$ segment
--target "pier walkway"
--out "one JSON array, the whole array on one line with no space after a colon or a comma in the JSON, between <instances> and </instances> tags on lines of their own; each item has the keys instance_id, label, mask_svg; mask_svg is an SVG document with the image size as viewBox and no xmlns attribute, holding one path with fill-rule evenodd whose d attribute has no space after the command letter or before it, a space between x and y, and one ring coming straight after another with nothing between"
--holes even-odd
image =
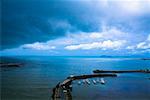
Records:
<instances>
[{"instance_id":1,"label":"pier walkway","mask_svg":"<svg viewBox=\"0 0 150 100\"><path fill-rule=\"evenodd\" d=\"M149 74L150 72L150 70L148 69L144 69L146 70L125 70L121 71L111 70L94 70L93 72L94 74L85 75L73 76L67 77L67 79L62 82L57 84L55 88L53 88L53 92L52 97L53 100L60 100L61 96L61 93L65 94L64 95L65 100L72 100L72 94L71 96L72 86L72 81L91 78L101 77L99 78L106 77L117 77L117 74L115 73L142 73ZM64 92L61 92L62 91Z\"/></svg>"},{"instance_id":2,"label":"pier walkway","mask_svg":"<svg viewBox=\"0 0 150 100\"><path fill-rule=\"evenodd\" d=\"M54 100L58 100L58 97L59 99L61 95L60 91L62 90L64 94L65 100L72 100L71 89L72 91L72 84L71 86L72 82L72 81L84 79L90 78L101 77L117 77L117 75L115 74L93 74L89 75L85 75L73 76L69 77L61 83L58 83L54 89L53 87L53 91L52 98Z\"/></svg>"}]
</instances>

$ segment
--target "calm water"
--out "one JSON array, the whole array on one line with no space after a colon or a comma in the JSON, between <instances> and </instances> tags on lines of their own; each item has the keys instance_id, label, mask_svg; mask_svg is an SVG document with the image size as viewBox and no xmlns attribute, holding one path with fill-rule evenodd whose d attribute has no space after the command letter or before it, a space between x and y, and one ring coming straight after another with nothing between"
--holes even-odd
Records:
<instances>
[{"instance_id":1,"label":"calm water","mask_svg":"<svg viewBox=\"0 0 150 100\"><path fill-rule=\"evenodd\" d=\"M23 63L23 67L13 68L1 68L1 92L2 100L50 100L50 97L52 93L52 89L58 82L62 81L71 74L77 75L84 74L88 74L92 73L92 70L97 69L110 70L114 69L115 70L124 70L141 69L150 68L150 61L146 60L131 59L119 58L100 58L70 57L11 57L7 58L3 58L2 57L1 62L12 62ZM150 100L150 80L148 79L150 75L146 74L119 74L119 77L115 78L105 78L106 82L105 86L100 84L94 85L77 85L77 81L73 83L73 100Z\"/></svg>"}]
</instances>

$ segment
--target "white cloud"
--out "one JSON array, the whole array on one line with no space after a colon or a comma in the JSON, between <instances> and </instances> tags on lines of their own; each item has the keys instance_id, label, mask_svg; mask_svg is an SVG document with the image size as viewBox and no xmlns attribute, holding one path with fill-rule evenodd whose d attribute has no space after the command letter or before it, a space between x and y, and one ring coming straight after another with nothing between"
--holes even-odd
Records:
<instances>
[{"instance_id":1,"label":"white cloud","mask_svg":"<svg viewBox=\"0 0 150 100\"><path fill-rule=\"evenodd\" d=\"M150 50L150 43L149 38L150 40L150 35L148 35L146 40L138 43L134 45L126 47L126 49L131 50L137 53L139 52L140 53L145 52L149 52Z\"/></svg>"},{"instance_id":2,"label":"white cloud","mask_svg":"<svg viewBox=\"0 0 150 100\"><path fill-rule=\"evenodd\" d=\"M138 43L137 45L137 49L150 49L150 33L147 37L147 38L148 39L143 42Z\"/></svg>"},{"instance_id":3,"label":"white cloud","mask_svg":"<svg viewBox=\"0 0 150 100\"><path fill-rule=\"evenodd\" d=\"M130 34L129 34L126 32L124 32L120 30L115 27L111 27L101 26L106 28L101 31L93 32L80 32L72 34L73 33L68 33L66 38L69 40L70 40L74 41L75 42L71 44L77 44L95 42L100 42L106 40L125 40L131 38Z\"/></svg>"},{"instance_id":4,"label":"white cloud","mask_svg":"<svg viewBox=\"0 0 150 100\"><path fill-rule=\"evenodd\" d=\"M113 8L115 11L119 11L119 12L123 11L123 13L134 14L145 13L150 11L150 9L147 8L150 8L150 0L90 0L92 1L94 1L92 2L96 4L96 3L100 5L98 6L100 6L104 7L108 9L109 7L109 9ZM93 2L95 1L100 1L98 2ZM118 8L120 9L117 9Z\"/></svg>"},{"instance_id":5,"label":"white cloud","mask_svg":"<svg viewBox=\"0 0 150 100\"><path fill-rule=\"evenodd\" d=\"M90 38L96 39L97 38L102 38L103 36L103 35L99 33L94 32L90 34L89 37Z\"/></svg>"},{"instance_id":6,"label":"white cloud","mask_svg":"<svg viewBox=\"0 0 150 100\"><path fill-rule=\"evenodd\" d=\"M130 36L129 34L118 29L114 27L106 27L105 25L105 29L100 32L84 32L72 33L68 33L65 37L52 40L45 42L38 42L31 44L26 44L22 46L23 48L39 50L48 50L55 49L57 46L57 50L60 49L74 50L81 49L87 50L92 49L99 49L103 50L112 49L118 49L125 45L126 42Z\"/></svg>"},{"instance_id":7,"label":"white cloud","mask_svg":"<svg viewBox=\"0 0 150 100\"><path fill-rule=\"evenodd\" d=\"M130 50L134 50L135 48L135 46L127 46L126 49Z\"/></svg>"},{"instance_id":8,"label":"white cloud","mask_svg":"<svg viewBox=\"0 0 150 100\"><path fill-rule=\"evenodd\" d=\"M102 32L92 32L84 36L87 36L88 38L97 39L112 39L116 38L114 39L128 38L128 33L122 31L114 27L112 27L110 28L105 26L105 30L104 28Z\"/></svg>"},{"instance_id":9,"label":"white cloud","mask_svg":"<svg viewBox=\"0 0 150 100\"><path fill-rule=\"evenodd\" d=\"M49 50L57 48L54 46L47 45L43 43L35 42L37 43L30 44L26 44L22 46L23 48L28 49L41 50Z\"/></svg>"},{"instance_id":10,"label":"white cloud","mask_svg":"<svg viewBox=\"0 0 150 100\"><path fill-rule=\"evenodd\" d=\"M140 49L144 48L145 46L144 47L145 43L146 42L142 42L138 44L137 43L137 48Z\"/></svg>"},{"instance_id":11,"label":"white cloud","mask_svg":"<svg viewBox=\"0 0 150 100\"><path fill-rule=\"evenodd\" d=\"M137 44L137 49L150 49L150 43L144 42L140 42L142 43Z\"/></svg>"},{"instance_id":12,"label":"white cloud","mask_svg":"<svg viewBox=\"0 0 150 100\"><path fill-rule=\"evenodd\" d=\"M85 50L94 49L100 49L104 50L111 49L118 49L124 45L125 41L122 40L116 41L107 40L107 41L100 42L96 42L84 44L74 45L66 46L65 49L70 50L74 50L81 49Z\"/></svg>"},{"instance_id":13,"label":"white cloud","mask_svg":"<svg viewBox=\"0 0 150 100\"><path fill-rule=\"evenodd\" d=\"M88 32L68 33L65 37L59 38L45 42L38 42L31 44L26 44L20 47L22 47L22 48L38 50L51 50L55 49L55 51L60 50L64 50L62 49L69 50L96 50L94 49L101 50L121 50L125 49L130 50L133 52L147 51L148 52L150 48L150 44L149 40L150 36L149 34L145 41L141 42L137 41L136 43L132 43L133 41L132 39L137 36L133 35L129 33L122 31L114 27L106 27L105 25L105 29L101 30L103 31L92 32Z\"/></svg>"},{"instance_id":14,"label":"white cloud","mask_svg":"<svg viewBox=\"0 0 150 100\"><path fill-rule=\"evenodd\" d=\"M121 1L123 0L118 0L117 4L118 8L121 8L117 10L120 10L131 15L136 14L134 15L138 14L145 13L150 11L148 8L149 8L150 0L127 0Z\"/></svg>"},{"instance_id":15,"label":"white cloud","mask_svg":"<svg viewBox=\"0 0 150 100\"><path fill-rule=\"evenodd\" d=\"M110 18L110 19L112 18L118 20L123 20L127 18L126 22L127 21L129 20L127 19L133 17L134 18L138 16L140 16L144 14L149 14L150 12L150 0L86 0L88 1L87 4L94 10L92 11L96 11L96 13L104 14L107 15L106 18Z\"/></svg>"}]
</instances>

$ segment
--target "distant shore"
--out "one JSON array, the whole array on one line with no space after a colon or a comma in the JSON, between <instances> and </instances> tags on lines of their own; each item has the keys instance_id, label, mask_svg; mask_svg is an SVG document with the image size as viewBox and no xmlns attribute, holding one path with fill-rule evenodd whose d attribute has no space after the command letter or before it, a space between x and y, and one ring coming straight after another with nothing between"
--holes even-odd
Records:
<instances>
[{"instance_id":1,"label":"distant shore","mask_svg":"<svg viewBox=\"0 0 150 100\"><path fill-rule=\"evenodd\" d=\"M141 58L141 60L150 60L150 58Z\"/></svg>"},{"instance_id":2,"label":"distant shore","mask_svg":"<svg viewBox=\"0 0 150 100\"><path fill-rule=\"evenodd\" d=\"M23 64L20 63L0 63L0 67L19 67Z\"/></svg>"}]
</instances>

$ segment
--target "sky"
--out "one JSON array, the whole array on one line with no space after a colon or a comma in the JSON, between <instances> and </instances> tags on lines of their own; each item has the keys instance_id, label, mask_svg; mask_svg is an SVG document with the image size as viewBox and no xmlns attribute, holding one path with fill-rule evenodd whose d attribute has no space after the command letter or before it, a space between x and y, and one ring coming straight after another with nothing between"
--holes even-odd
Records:
<instances>
[{"instance_id":1,"label":"sky","mask_svg":"<svg viewBox=\"0 0 150 100\"><path fill-rule=\"evenodd\" d=\"M103 55L122 56L131 56L135 55L140 56L150 57L150 0L2 0L2 15L1 19L2 23L1 32L1 43L0 54L1 56L10 55L37 55L60 56L99 56Z\"/></svg>"}]
</instances>

